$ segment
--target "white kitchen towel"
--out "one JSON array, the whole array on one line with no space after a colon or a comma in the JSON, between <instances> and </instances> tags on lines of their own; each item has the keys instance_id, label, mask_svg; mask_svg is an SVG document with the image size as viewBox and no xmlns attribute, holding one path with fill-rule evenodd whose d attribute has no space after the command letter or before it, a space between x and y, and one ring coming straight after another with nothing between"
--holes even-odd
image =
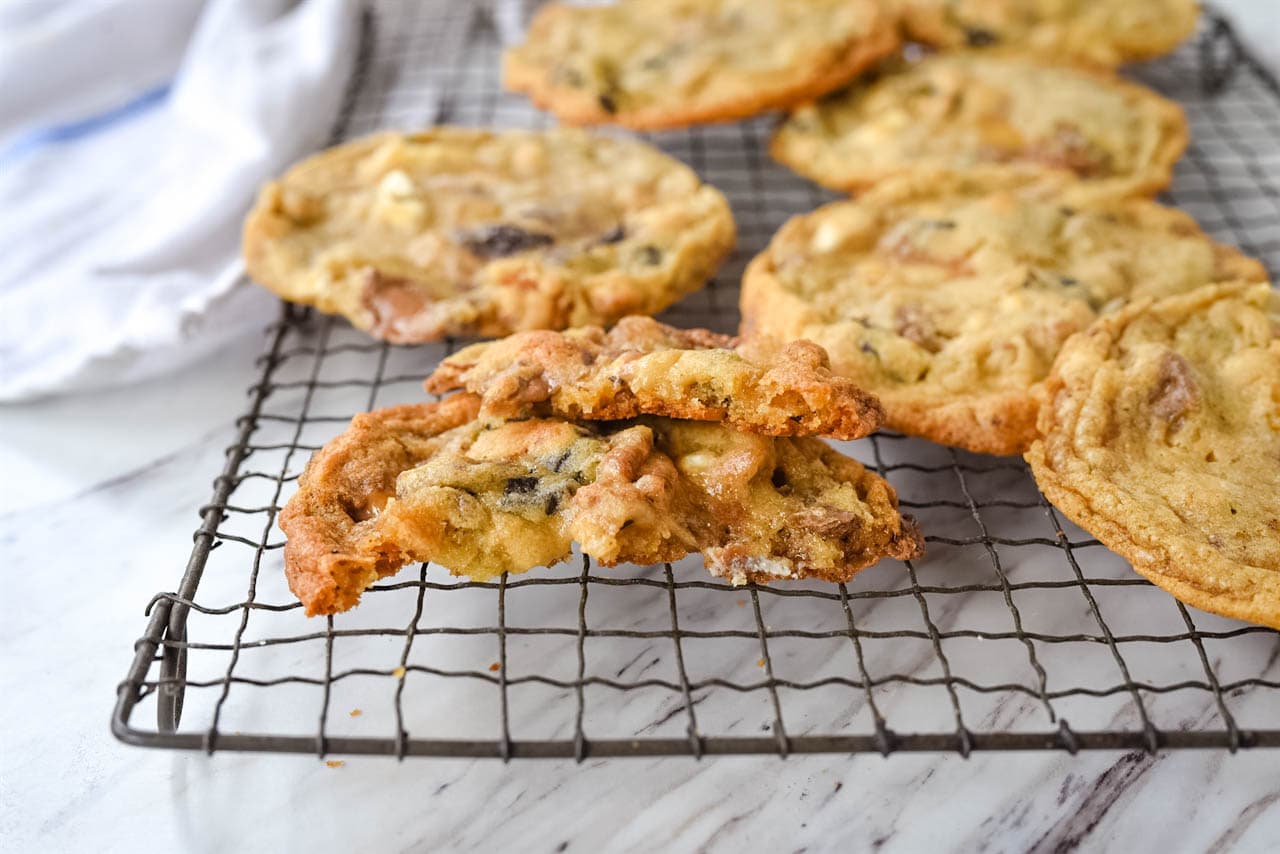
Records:
<instances>
[{"instance_id":1,"label":"white kitchen towel","mask_svg":"<svg viewBox=\"0 0 1280 854\"><path fill-rule=\"evenodd\" d=\"M360 32L357 0L69 0L61 3L18 1L4 5L0 20L0 253L0 401L134 381L185 365L274 316L271 296L243 282L238 257L239 225L261 182L325 140L333 124L353 66Z\"/></svg>"}]
</instances>

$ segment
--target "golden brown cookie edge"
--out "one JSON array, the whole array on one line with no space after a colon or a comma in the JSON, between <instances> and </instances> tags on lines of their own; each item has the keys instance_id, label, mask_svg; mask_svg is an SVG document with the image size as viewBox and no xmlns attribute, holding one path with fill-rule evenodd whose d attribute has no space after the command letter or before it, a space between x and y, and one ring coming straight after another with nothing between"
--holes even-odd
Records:
<instances>
[{"instance_id":1,"label":"golden brown cookie edge","mask_svg":"<svg viewBox=\"0 0 1280 854\"><path fill-rule=\"evenodd\" d=\"M1039 166L1025 169L1030 184L1038 174L1048 183L1066 182L1065 197L1080 202L1136 196L1154 196L1168 187L1172 182L1174 165L1189 144L1189 127L1185 112L1181 105L1145 86L1122 77L1112 69L1085 65L1064 65L1031 53L1009 51L1005 54L1047 68L1064 68L1132 93L1157 108L1161 126L1165 131L1156 152L1152 156L1153 164L1139 176L1131 176L1124 180L1084 181L1067 169ZM920 180L923 170L917 165L905 164L843 180L832 179L809 167L806 158L792 155L787 149L784 131L787 124L785 120L771 135L768 151L772 160L827 189L856 195L891 181ZM1018 171L1000 164L981 164L964 170L931 170L925 180L929 182L948 180L957 172L963 172L974 180L987 180L997 187L1008 187Z\"/></svg>"},{"instance_id":2,"label":"golden brown cookie edge","mask_svg":"<svg viewBox=\"0 0 1280 854\"><path fill-rule=\"evenodd\" d=\"M887 389L865 386L866 391L875 396L884 412L884 425L907 434L979 453L1005 455L1023 453L1035 434L1036 399L1031 388L1024 394L1009 393L982 398L958 400L942 406L909 401ZM833 372L840 374L841 342L824 340L805 320L813 313L806 304L783 289L772 274L770 252L767 247L750 262L744 274L740 297L743 335L765 334L784 340L806 338L825 348L831 358ZM990 432L982 425L990 425L996 429Z\"/></svg>"},{"instance_id":3,"label":"golden brown cookie edge","mask_svg":"<svg viewBox=\"0 0 1280 854\"><path fill-rule=\"evenodd\" d=\"M357 604L363 591L377 579L397 572L409 559L394 543L383 539L373 525L361 530L350 509L366 506L375 490L394 495L396 477L409 465L407 450L398 456L383 455L374 439L394 439L397 433L411 432L428 438L472 421L479 409L479 399L469 395L456 395L443 401L401 405L357 415L346 430L314 453L299 480L299 488L282 509L277 523L287 537L284 550L285 573L291 591L303 604L308 616L345 611Z\"/></svg>"},{"instance_id":4,"label":"golden brown cookie edge","mask_svg":"<svg viewBox=\"0 0 1280 854\"><path fill-rule=\"evenodd\" d=\"M912 40L940 49L954 49L964 47L963 33L947 25L935 11L938 7L930 8L904 0L895 0L896 12L905 36ZM1105 56L1101 51L1065 57L1068 63L1087 67L1113 68L1127 63L1144 61L1168 54L1175 50L1195 32L1200 10L1196 7L1196 14L1191 15L1180 35L1171 43L1164 41L1149 43L1142 48L1125 50L1123 46L1113 43ZM1056 59L1063 56L1064 48L1060 45L1051 52ZM1022 43L1016 41L1008 44L1012 47L1021 47Z\"/></svg>"},{"instance_id":5,"label":"golden brown cookie edge","mask_svg":"<svg viewBox=\"0 0 1280 854\"><path fill-rule=\"evenodd\" d=\"M1075 418L1069 423L1058 422L1056 406L1042 405L1037 420L1038 436L1024 455L1042 494L1072 521L1129 562L1135 571L1185 604L1215 614L1280 629L1280 586L1275 578L1263 577L1275 589L1271 602L1259 602L1256 597L1233 597L1205 589L1179 570L1179 566L1200 566L1200 573L1220 577L1237 575L1242 567L1211 550L1196 547L1177 538L1139 540L1134 531L1107 514L1095 511L1088 497L1052 466L1049 444L1060 436L1070 435ZM1103 357L1126 325L1144 314L1157 301L1143 298L1093 324L1088 334L1075 335L1063 348L1101 348ZM1239 294L1258 283L1213 284L1172 298L1191 300ZM1042 401L1049 401L1065 387L1064 381L1054 371L1043 385ZM1077 407L1071 414L1077 417L1081 409Z\"/></svg>"},{"instance_id":6,"label":"golden brown cookie edge","mask_svg":"<svg viewBox=\"0 0 1280 854\"><path fill-rule=\"evenodd\" d=\"M262 186L241 228L241 255L250 279L285 300L313 307L324 313L344 317L357 328L378 339L397 344L432 343L451 337L498 338L518 332L544 328L481 318L479 322L455 321L447 305L457 297L434 302L436 318L417 335L407 336L380 333L368 308L353 309L349 300L333 298L323 290L314 291L296 286L297 276L276 271L266 262L266 249L272 240L271 231L279 219L273 213L274 201L290 179L309 170L332 166L335 159L353 162L393 137L429 137L444 134L470 134L479 138L491 138L502 131L451 125L414 132L382 131L318 151L292 164L285 172ZM699 192L706 192L712 207L706 245L684 247L673 265L674 275L666 288L654 290L629 277L619 275L611 285L611 306L598 307L593 321L607 326L629 314L657 314L706 285L736 246L737 226L728 200L719 189L699 178ZM565 316L552 328L563 329L574 326L574 319ZM688 165L655 148L657 152L688 170Z\"/></svg>"},{"instance_id":7,"label":"golden brown cookie edge","mask_svg":"<svg viewBox=\"0 0 1280 854\"><path fill-rule=\"evenodd\" d=\"M762 380L774 376L787 390L796 392L811 407L808 415L793 415L783 422L733 417L725 409L692 399L643 399L628 392L606 402L596 403L590 412L557 408L552 388L562 388L573 381L573 377L548 370L544 374L548 398L532 405L503 399L499 414L503 417L556 417L574 420L605 421L623 420L649 415L685 420L719 422L740 431L778 437L822 436L840 440L860 439L880 428L886 416L878 397L831 370L827 352L813 341L763 342L767 347L777 347L776 362L769 368L740 352L761 342L698 329L675 328L647 316L629 316L608 332L599 327L583 327L565 331L583 333L572 338L563 331L539 331L525 336L534 351L549 349L567 358L573 367L579 367L577 356L585 356L584 347L612 345L611 337L629 325L652 325L686 346L674 349L702 350L719 349L731 351L760 371ZM493 412L490 389L466 376L486 349L512 342L510 338L476 344L443 360L423 384L428 393L443 394L463 388L483 398L482 413ZM519 350L507 354L512 361L519 361ZM460 361L469 356L473 362Z\"/></svg>"},{"instance_id":8,"label":"golden brown cookie edge","mask_svg":"<svg viewBox=\"0 0 1280 854\"><path fill-rule=\"evenodd\" d=\"M578 126L613 124L636 130L656 130L673 129L694 125L740 120L768 110L789 110L820 97L850 82L876 62L896 50L901 42L896 22L882 10L877 9L874 27L842 55L842 61L793 84L770 92L748 91L736 100L681 110L647 110L611 113L601 107L597 99L578 91L548 84L545 73L537 66L520 63L511 48L504 52L502 71L503 86L509 91L524 94L540 109L551 113L563 123ZM541 8L530 26L530 32L539 20L568 13L565 4L552 4Z\"/></svg>"}]
</instances>

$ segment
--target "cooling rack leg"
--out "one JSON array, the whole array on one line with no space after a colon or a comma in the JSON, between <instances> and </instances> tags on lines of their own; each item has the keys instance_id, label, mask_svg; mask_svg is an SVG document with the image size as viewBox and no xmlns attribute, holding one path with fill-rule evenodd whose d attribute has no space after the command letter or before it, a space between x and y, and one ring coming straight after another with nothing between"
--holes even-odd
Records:
<instances>
[{"instance_id":1,"label":"cooling rack leg","mask_svg":"<svg viewBox=\"0 0 1280 854\"><path fill-rule=\"evenodd\" d=\"M176 732L180 722L185 694L187 663L187 651L184 645L166 645L163 651L160 669L161 684L157 693L157 726L161 732ZM178 632L170 631L168 639L181 642L185 640L185 624Z\"/></svg>"}]
</instances>

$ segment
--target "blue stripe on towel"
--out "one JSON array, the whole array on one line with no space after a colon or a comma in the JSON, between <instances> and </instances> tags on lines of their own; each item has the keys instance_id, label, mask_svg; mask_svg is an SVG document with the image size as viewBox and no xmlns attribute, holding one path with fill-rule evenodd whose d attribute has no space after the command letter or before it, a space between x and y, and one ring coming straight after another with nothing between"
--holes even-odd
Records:
<instances>
[{"instance_id":1,"label":"blue stripe on towel","mask_svg":"<svg viewBox=\"0 0 1280 854\"><path fill-rule=\"evenodd\" d=\"M85 119L34 129L20 136L0 151L0 165L18 158L49 144L71 141L88 136L152 108L163 102L168 96L172 87L172 83L165 83L146 92L129 102Z\"/></svg>"}]
</instances>

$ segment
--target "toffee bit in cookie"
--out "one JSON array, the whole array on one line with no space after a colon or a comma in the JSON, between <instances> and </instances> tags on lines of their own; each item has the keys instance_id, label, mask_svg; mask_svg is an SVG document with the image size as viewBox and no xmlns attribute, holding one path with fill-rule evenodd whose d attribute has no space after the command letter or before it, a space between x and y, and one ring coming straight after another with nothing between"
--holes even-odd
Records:
<instances>
[{"instance_id":1,"label":"toffee bit in cookie","mask_svg":"<svg viewBox=\"0 0 1280 854\"><path fill-rule=\"evenodd\" d=\"M858 516L851 512L823 506L818 506L794 515L791 521L798 529L825 536L857 529L859 522Z\"/></svg>"},{"instance_id":2,"label":"toffee bit in cookie","mask_svg":"<svg viewBox=\"0 0 1280 854\"><path fill-rule=\"evenodd\" d=\"M1057 124L1051 137L1028 147L1023 155L1026 159L1039 162L1045 165L1069 170L1084 179L1104 178L1113 172L1112 155L1098 146L1077 126L1064 120Z\"/></svg>"},{"instance_id":3,"label":"toffee bit in cookie","mask_svg":"<svg viewBox=\"0 0 1280 854\"><path fill-rule=\"evenodd\" d=\"M601 108L607 113L611 115L616 114L618 110L617 104L615 98L611 95L606 93L599 96L598 101Z\"/></svg>"},{"instance_id":4,"label":"toffee bit in cookie","mask_svg":"<svg viewBox=\"0 0 1280 854\"><path fill-rule=\"evenodd\" d=\"M361 304L369 311L372 318L369 331L383 337L390 337L396 333L400 319L420 313L429 305L430 299L425 290L407 278L386 275L371 267L363 274L360 295Z\"/></svg>"},{"instance_id":5,"label":"toffee bit in cookie","mask_svg":"<svg viewBox=\"0 0 1280 854\"><path fill-rule=\"evenodd\" d=\"M479 228L462 234L461 241L468 251L477 256L488 259L505 257L552 244L555 239L550 235L537 232L531 232L517 226L506 224L501 224Z\"/></svg>"},{"instance_id":6,"label":"toffee bit in cookie","mask_svg":"<svg viewBox=\"0 0 1280 854\"><path fill-rule=\"evenodd\" d=\"M920 305L904 305L898 307L895 313L895 331L899 335L931 352L937 352L940 348L935 335L934 325L925 310Z\"/></svg>"},{"instance_id":7,"label":"toffee bit in cookie","mask_svg":"<svg viewBox=\"0 0 1280 854\"><path fill-rule=\"evenodd\" d=\"M1166 353L1161 360L1157 377L1157 384L1150 393L1148 400L1152 407L1153 414L1169 423L1170 427L1175 430L1179 427L1182 417L1199 404L1200 394L1190 367L1184 358L1177 353L1171 351Z\"/></svg>"},{"instance_id":8,"label":"toffee bit in cookie","mask_svg":"<svg viewBox=\"0 0 1280 854\"><path fill-rule=\"evenodd\" d=\"M555 493L551 493L546 497L543 508L545 515L549 516L555 513L559 505L559 496Z\"/></svg>"},{"instance_id":9,"label":"toffee bit in cookie","mask_svg":"<svg viewBox=\"0 0 1280 854\"><path fill-rule=\"evenodd\" d=\"M656 266L660 264L662 259L662 253L657 247L650 245L645 245L638 250L638 256L641 263L647 266Z\"/></svg>"},{"instance_id":10,"label":"toffee bit in cookie","mask_svg":"<svg viewBox=\"0 0 1280 854\"><path fill-rule=\"evenodd\" d=\"M521 494L526 494L531 493L536 490L538 483L537 477L514 477L507 480L504 489L504 495Z\"/></svg>"}]
</instances>

